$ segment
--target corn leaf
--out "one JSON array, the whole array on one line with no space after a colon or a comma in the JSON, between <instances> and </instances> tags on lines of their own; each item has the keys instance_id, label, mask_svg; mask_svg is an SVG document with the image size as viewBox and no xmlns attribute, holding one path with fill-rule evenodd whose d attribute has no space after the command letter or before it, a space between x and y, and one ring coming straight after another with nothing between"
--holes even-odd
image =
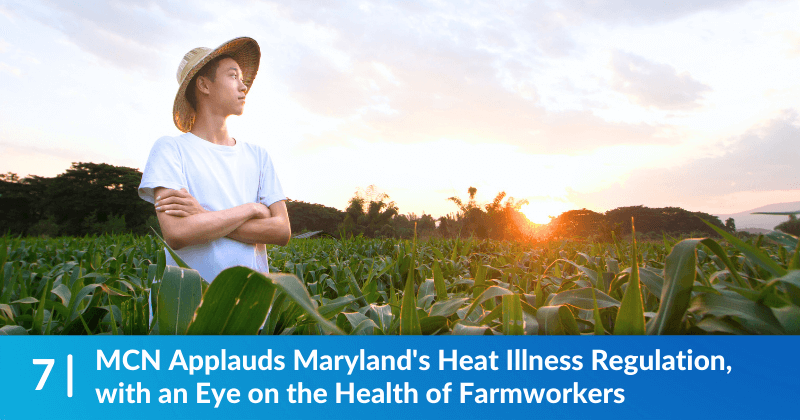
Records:
<instances>
[{"instance_id":1,"label":"corn leaf","mask_svg":"<svg viewBox=\"0 0 800 420\"><path fill-rule=\"evenodd\" d=\"M748 260L762 267L776 277L781 277L785 275L787 271L776 262L757 247L752 246L714 225L704 220L702 221L704 222L718 233L746 256Z\"/></svg>"},{"instance_id":2,"label":"corn leaf","mask_svg":"<svg viewBox=\"0 0 800 420\"><path fill-rule=\"evenodd\" d=\"M698 239L686 239L674 245L665 262L665 284L662 290L659 308L655 318L651 319L648 325L648 334L662 335L667 334L677 334L681 332L683 318L691 298L692 289L696 276L696 247L702 241Z\"/></svg>"},{"instance_id":3,"label":"corn leaf","mask_svg":"<svg viewBox=\"0 0 800 420\"><path fill-rule=\"evenodd\" d=\"M335 324L321 315L318 310L315 303L311 298L305 286L299 278L291 274L273 273L260 273L254 270L248 269L254 273L253 276L261 276L268 279L292 301L299 306L308 317L313 318L322 329L327 332L333 334L345 334Z\"/></svg>"},{"instance_id":4,"label":"corn leaf","mask_svg":"<svg viewBox=\"0 0 800 420\"><path fill-rule=\"evenodd\" d=\"M28 335L28 331L24 328L20 326L7 325L0 328L0 336L17 335Z\"/></svg>"},{"instance_id":5,"label":"corn leaf","mask_svg":"<svg viewBox=\"0 0 800 420\"><path fill-rule=\"evenodd\" d=\"M433 335L447 332L450 331L447 318L442 316L425 316L420 319L420 329L422 335Z\"/></svg>"},{"instance_id":6,"label":"corn leaf","mask_svg":"<svg viewBox=\"0 0 800 420\"><path fill-rule=\"evenodd\" d=\"M524 335L525 329L522 309L520 300L520 296L516 294L510 295L502 295L502 330L504 335Z\"/></svg>"},{"instance_id":7,"label":"corn leaf","mask_svg":"<svg viewBox=\"0 0 800 420\"><path fill-rule=\"evenodd\" d=\"M163 245L170 254L175 262L177 263L179 267L187 269L191 269L177 254L151 226L153 233Z\"/></svg>"},{"instance_id":8,"label":"corn leaf","mask_svg":"<svg viewBox=\"0 0 800 420\"><path fill-rule=\"evenodd\" d=\"M467 298L451 298L451 299L434 303L431 307L428 313L429 316L440 316L449 317L456 313L463 305L471 299Z\"/></svg>"},{"instance_id":9,"label":"corn leaf","mask_svg":"<svg viewBox=\"0 0 800 420\"><path fill-rule=\"evenodd\" d=\"M725 290L719 294L701 293L692 299L689 310L699 316L712 315L718 317L732 316L744 327L753 333L784 334L785 331L769 307L745 298L734 292Z\"/></svg>"},{"instance_id":10,"label":"corn leaf","mask_svg":"<svg viewBox=\"0 0 800 420\"><path fill-rule=\"evenodd\" d=\"M499 296L515 294L513 292L507 289L503 288L499 286L491 286L482 293L475 299L473 301L469 307L466 313L465 318L469 316L475 309L488 300L492 299Z\"/></svg>"},{"instance_id":11,"label":"corn leaf","mask_svg":"<svg viewBox=\"0 0 800 420\"><path fill-rule=\"evenodd\" d=\"M594 329L595 335L605 335L605 331L602 322L594 288L592 288L593 302L593 307Z\"/></svg>"},{"instance_id":12,"label":"corn leaf","mask_svg":"<svg viewBox=\"0 0 800 420\"><path fill-rule=\"evenodd\" d=\"M416 299L414 291L414 269L409 269L408 273L401 304L400 319L400 335L421 335L421 328L417 312Z\"/></svg>"},{"instance_id":13,"label":"corn leaf","mask_svg":"<svg viewBox=\"0 0 800 420\"><path fill-rule=\"evenodd\" d=\"M539 325L539 335L579 335L580 331L576 321L571 312L564 304L559 306L546 306L539 308L536 313L536 319Z\"/></svg>"},{"instance_id":14,"label":"corn leaf","mask_svg":"<svg viewBox=\"0 0 800 420\"><path fill-rule=\"evenodd\" d=\"M447 295L446 286L440 264L438 260L434 261L433 270L437 301L441 301L447 299ZM436 248L433 249L436 250Z\"/></svg>"},{"instance_id":15,"label":"corn leaf","mask_svg":"<svg viewBox=\"0 0 800 420\"><path fill-rule=\"evenodd\" d=\"M471 325L466 323L462 321L454 325L452 332L453 335L493 335L492 329L486 326L476 325Z\"/></svg>"},{"instance_id":16,"label":"corn leaf","mask_svg":"<svg viewBox=\"0 0 800 420\"><path fill-rule=\"evenodd\" d=\"M473 297L476 298L482 294L486 288L485 283L485 278L487 270L487 267L479 263L477 270L474 280L473 291Z\"/></svg>"},{"instance_id":17,"label":"corn leaf","mask_svg":"<svg viewBox=\"0 0 800 420\"><path fill-rule=\"evenodd\" d=\"M275 286L261 276L256 276L253 270L240 266L226 269L217 276L203 295L193 319L185 334L192 335L208 335L212 334L229 335L253 335L258 333L265 320L275 292Z\"/></svg>"},{"instance_id":18,"label":"corn leaf","mask_svg":"<svg viewBox=\"0 0 800 420\"><path fill-rule=\"evenodd\" d=\"M573 289L554 294L549 302L549 305L556 306L565 304L579 308L591 310L596 306L600 308L619 307L621 303L615 299L602 292L591 287L585 288Z\"/></svg>"},{"instance_id":19,"label":"corn leaf","mask_svg":"<svg viewBox=\"0 0 800 420\"><path fill-rule=\"evenodd\" d=\"M159 334L166 335L185 334L202 299L202 281L199 273L195 270L171 266L166 266L157 297Z\"/></svg>"},{"instance_id":20,"label":"corn leaf","mask_svg":"<svg viewBox=\"0 0 800 420\"><path fill-rule=\"evenodd\" d=\"M640 335L645 334L645 326L644 311L639 278L639 272L637 248L635 237L635 231L632 218L632 245L631 258L632 264L627 289L626 289L618 312L614 329L614 335Z\"/></svg>"}]
</instances>

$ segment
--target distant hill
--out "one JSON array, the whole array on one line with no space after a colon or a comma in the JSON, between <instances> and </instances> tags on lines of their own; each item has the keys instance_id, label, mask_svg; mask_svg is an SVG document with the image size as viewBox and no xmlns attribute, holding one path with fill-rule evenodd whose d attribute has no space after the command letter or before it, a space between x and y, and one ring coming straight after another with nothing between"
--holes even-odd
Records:
<instances>
[{"instance_id":1,"label":"distant hill","mask_svg":"<svg viewBox=\"0 0 800 420\"><path fill-rule=\"evenodd\" d=\"M737 229L737 232L745 232L758 235L759 234L765 234L771 231L770 229L754 228L746 228L742 229Z\"/></svg>"},{"instance_id":2,"label":"distant hill","mask_svg":"<svg viewBox=\"0 0 800 420\"><path fill-rule=\"evenodd\" d=\"M779 212L796 211L800 210L800 201L796 202L778 203L764 206L743 212L732 214L715 214L723 223L730 217L734 219L737 230L743 230L749 228L755 228L772 230L777 225L787 220L787 216L767 215L753 215L752 212Z\"/></svg>"}]
</instances>

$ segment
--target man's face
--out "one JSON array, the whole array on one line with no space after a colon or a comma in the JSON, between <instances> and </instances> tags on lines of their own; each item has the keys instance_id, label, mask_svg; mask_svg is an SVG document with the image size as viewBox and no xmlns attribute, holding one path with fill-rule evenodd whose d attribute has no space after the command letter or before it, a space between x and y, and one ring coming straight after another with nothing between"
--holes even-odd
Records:
<instances>
[{"instance_id":1,"label":"man's face","mask_svg":"<svg viewBox=\"0 0 800 420\"><path fill-rule=\"evenodd\" d=\"M247 89L242 80L242 72L237 62L230 58L225 58L220 61L216 71L215 78L213 82L207 79L209 90L208 102L214 112L223 116L234 115L242 115Z\"/></svg>"}]
</instances>

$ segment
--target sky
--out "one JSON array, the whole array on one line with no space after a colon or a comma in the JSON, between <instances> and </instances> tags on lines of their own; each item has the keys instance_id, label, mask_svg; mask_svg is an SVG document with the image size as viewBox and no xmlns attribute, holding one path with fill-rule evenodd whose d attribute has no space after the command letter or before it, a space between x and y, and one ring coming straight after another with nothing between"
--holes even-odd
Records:
<instances>
[{"instance_id":1,"label":"sky","mask_svg":"<svg viewBox=\"0 0 800 420\"><path fill-rule=\"evenodd\" d=\"M468 187L476 186L478 202L490 202L498 192L531 203L524 208L530 219L542 223L566 210L585 208L600 212L623 206L675 207L726 215L774 203L800 200L800 1L697 0L690 2L600 0L506 1L149 1L137 0L95 1L0 0L0 173L47 176L61 174L74 162L101 162L143 170L151 147L158 137L181 135L172 122L171 111L178 84L176 74L181 57L195 46L216 47L233 37L248 36L258 40L263 57L242 116L228 118L233 137L267 148L288 198L344 209L355 192L373 185L397 204L400 212L440 216L458 211L448 197L467 198Z\"/></svg>"}]
</instances>

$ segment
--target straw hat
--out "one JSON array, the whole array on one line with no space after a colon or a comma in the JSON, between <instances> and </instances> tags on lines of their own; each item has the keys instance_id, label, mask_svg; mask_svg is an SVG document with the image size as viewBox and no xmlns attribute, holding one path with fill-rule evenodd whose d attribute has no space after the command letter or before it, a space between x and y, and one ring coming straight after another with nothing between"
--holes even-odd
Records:
<instances>
[{"instance_id":1,"label":"straw hat","mask_svg":"<svg viewBox=\"0 0 800 420\"><path fill-rule=\"evenodd\" d=\"M194 77L208 62L221 55L229 55L237 62L242 71L242 78L249 91L258 70L260 59L260 48L254 39L247 37L240 37L229 41L214 49L202 47L194 48L183 57L177 71L177 79L180 86L174 101L173 112L173 119L177 128L183 132L191 131L195 118L195 111L189 103L186 97L186 90Z\"/></svg>"}]
</instances>

